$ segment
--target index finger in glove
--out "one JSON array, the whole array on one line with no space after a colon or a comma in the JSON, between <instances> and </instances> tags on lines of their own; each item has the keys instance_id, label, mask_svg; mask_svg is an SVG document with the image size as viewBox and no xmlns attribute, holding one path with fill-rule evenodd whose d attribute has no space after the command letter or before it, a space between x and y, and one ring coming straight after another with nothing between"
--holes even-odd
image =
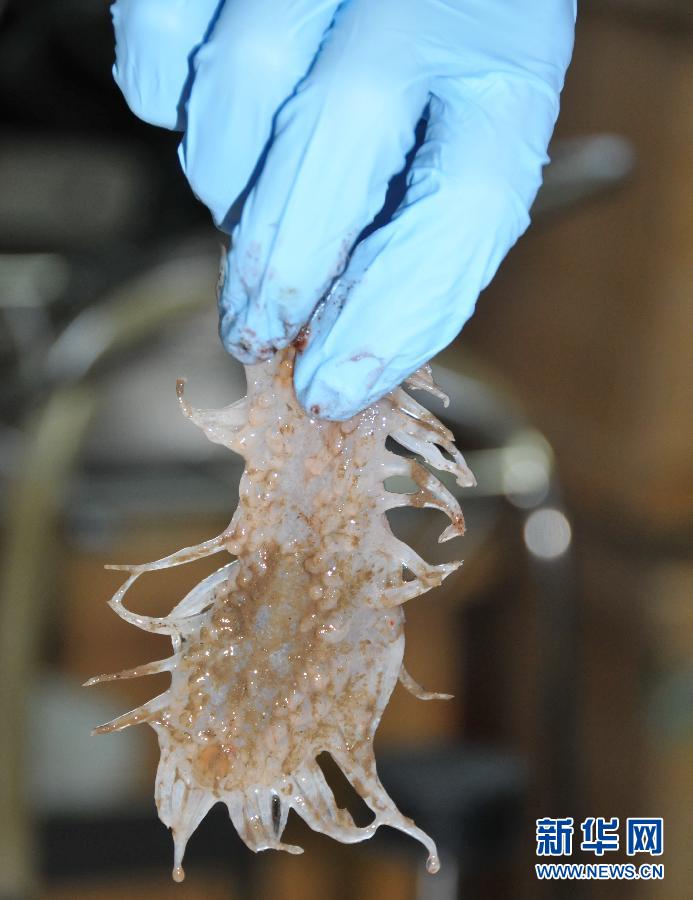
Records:
<instances>
[{"instance_id":1,"label":"index finger in glove","mask_svg":"<svg viewBox=\"0 0 693 900\"><path fill-rule=\"evenodd\" d=\"M295 371L296 394L304 407L319 416L338 420L348 418L391 390L453 340L472 313L479 293L489 283L506 252L529 224L528 211L541 180L541 168L558 109L557 96L536 83L516 78L495 77L485 85L476 84L461 100L433 103L426 141L413 163L407 196L399 215L357 246L346 270L312 322L307 347L297 360ZM475 93L482 88L485 106L479 106Z\"/></svg>"},{"instance_id":2,"label":"index finger in glove","mask_svg":"<svg viewBox=\"0 0 693 900\"><path fill-rule=\"evenodd\" d=\"M272 134L273 121L278 109L291 95L308 70L333 17L339 0L294 0L290 3L273 0L226 0L208 36L193 60L193 79L187 106L186 132L179 153L183 169L197 197L208 206L217 225L229 231L228 213L247 185Z\"/></svg>"},{"instance_id":3,"label":"index finger in glove","mask_svg":"<svg viewBox=\"0 0 693 900\"><path fill-rule=\"evenodd\" d=\"M116 0L111 9L116 39L116 61L113 71L114 77L132 111L144 121L170 129L183 129L185 117L183 105L190 80L192 55L204 40L223 0Z\"/></svg>"}]
</instances>

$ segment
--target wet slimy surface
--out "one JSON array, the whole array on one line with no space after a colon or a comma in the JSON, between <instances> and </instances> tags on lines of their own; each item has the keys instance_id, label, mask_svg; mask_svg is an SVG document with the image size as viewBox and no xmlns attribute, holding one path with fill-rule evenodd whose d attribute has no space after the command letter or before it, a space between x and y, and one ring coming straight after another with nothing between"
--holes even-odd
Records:
<instances>
[{"instance_id":1,"label":"wet slimy surface","mask_svg":"<svg viewBox=\"0 0 693 900\"><path fill-rule=\"evenodd\" d=\"M439 539L443 541L464 533L463 515L455 498L421 462L391 452L385 445L388 436L431 466L453 473L461 486L475 483L447 428L400 387L347 422L325 422L303 411L295 398L292 381L294 352L291 348L247 369L248 395L222 410L195 410L184 400L182 383L177 387L183 412L212 440L242 455L247 465L239 487L239 504L228 527L220 536L147 565L118 566L130 575L109 603L120 617L142 629L171 636L173 656L113 675L96 676L88 684L161 672L171 673L170 689L141 707L95 729L100 735L145 722L157 731L161 754L156 781L156 800L161 820L172 830L175 845L174 878L182 881L185 844L209 809L222 800L240 836L253 851L275 848L298 854L301 848L281 842L290 808L313 828L346 843L368 839L380 825L390 825L418 839L428 850L427 870L439 870L435 842L399 811L378 780L373 750L374 733L397 680L421 699L443 698L422 690L404 669L403 603L441 583L460 563L431 566L391 533L385 511L404 505L441 508L452 522ZM164 618L134 614L123 605L127 590L140 575L217 553L235 557L199 584ZM347 811L338 807L315 757L327 750L375 815L369 826L357 827ZM392 493L384 488L386 478L405 475L417 485L413 494ZM409 386L440 395L426 367L410 378Z\"/></svg>"}]
</instances>

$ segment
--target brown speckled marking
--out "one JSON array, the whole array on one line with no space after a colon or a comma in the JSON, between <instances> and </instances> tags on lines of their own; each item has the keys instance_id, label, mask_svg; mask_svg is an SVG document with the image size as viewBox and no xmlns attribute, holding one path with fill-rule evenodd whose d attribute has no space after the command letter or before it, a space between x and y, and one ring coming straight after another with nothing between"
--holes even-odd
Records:
<instances>
[{"instance_id":1,"label":"brown speckled marking","mask_svg":"<svg viewBox=\"0 0 693 900\"><path fill-rule=\"evenodd\" d=\"M416 837L429 849L428 871L438 871L435 843L399 812L378 780L371 741L398 676L406 688L423 699L445 696L424 692L402 667L404 644L402 603L440 583L459 563L431 566L391 534L384 513L397 505L430 506L445 510L452 522L440 540L464 533L463 517L457 501L425 467L384 449L388 435L433 465L454 473L461 485L474 482L446 427L400 388L345 423L324 422L302 411L292 391L294 348L247 369L248 397L221 410L195 410L184 401L182 381L177 387L182 409L211 439L241 454L246 461L237 510L223 535L150 564L124 567L131 575L110 603L119 616L143 629L170 635L174 651L171 658L109 676L97 676L88 683L165 671L172 675L168 691L141 707L95 730L102 734L146 721L157 731L161 752L155 794L161 819L173 832L175 847L174 879L183 880L182 860L187 840L215 801L223 800L241 837L253 851L271 848L302 852L280 840L291 807L313 827L347 843L366 839L385 823ZM163 619L132 614L122 603L126 590L141 574L223 551L237 557L200 583ZM347 811L338 808L315 757L328 750L376 815L370 826L356 827ZM414 494L391 493L382 485L393 474L412 477L419 488ZM434 390L430 372L422 370L411 379L416 387Z\"/></svg>"},{"instance_id":2,"label":"brown speckled marking","mask_svg":"<svg viewBox=\"0 0 693 900\"><path fill-rule=\"evenodd\" d=\"M303 352L308 344L311 332L309 323L301 328L293 342L293 345L297 352Z\"/></svg>"}]
</instances>

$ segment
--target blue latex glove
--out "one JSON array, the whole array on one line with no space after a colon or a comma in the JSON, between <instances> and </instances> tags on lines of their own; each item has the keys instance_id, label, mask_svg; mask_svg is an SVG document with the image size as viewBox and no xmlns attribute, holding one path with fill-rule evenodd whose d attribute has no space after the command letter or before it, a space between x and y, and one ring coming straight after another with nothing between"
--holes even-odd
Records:
<instances>
[{"instance_id":1,"label":"blue latex glove","mask_svg":"<svg viewBox=\"0 0 693 900\"><path fill-rule=\"evenodd\" d=\"M573 42L575 0L187 0L119 0L112 9L117 39L116 79L134 113L151 123L184 131L179 157L195 194L210 208L217 226L229 231L229 210L249 183L253 185L233 233L220 292L220 332L225 348L244 362L256 362L292 341L327 294L311 325L308 345L297 361L294 383L304 407L330 419L345 419L391 389L456 337L509 248L528 225L528 212L539 186ZM428 105L426 140L412 163L406 197L393 219L353 248L354 240L382 206L390 177L402 168L418 121Z\"/></svg>"}]
</instances>

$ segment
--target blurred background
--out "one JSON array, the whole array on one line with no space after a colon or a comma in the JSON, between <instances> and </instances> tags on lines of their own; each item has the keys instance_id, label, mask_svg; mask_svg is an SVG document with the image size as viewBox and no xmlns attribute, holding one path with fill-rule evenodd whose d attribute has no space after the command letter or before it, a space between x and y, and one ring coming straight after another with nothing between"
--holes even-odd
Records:
<instances>
[{"instance_id":1,"label":"blurred background","mask_svg":"<svg viewBox=\"0 0 693 900\"><path fill-rule=\"evenodd\" d=\"M682 900L693 882L693 476L692 467L693 9L689 0L584 1L545 184L534 208L534 225L508 257L463 334L435 363L452 402L445 415L480 484L461 498L468 522L460 574L407 607L407 666L427 688L455 693L452 703L421 703L397 688L377 736L378 771L399 806L437 839L444 868L435 878L422 874L422 849L381 830L372 841L344 848L294 822L290 839L305 846L305 855L252 854L238 841L226 816L215 809L189 844L184 885L170 882L171 841L152 803L157 741L149 728L91 739L89 729L166 688L157 678L82 690L85 678L159 657L165 649L157 639L122 623L105 604L121 580L103 564L150 560L219 533L231 516L240 469L232 455L207 443L176 409L175 378L185 374L192 403L220 406L243 394L243 373L217 342L214 298L219 240L177 168L176 135L145 126L131 115L111 80L113 44L107 3L99 0L10 0L0 5L0 898L12 898L314 898L523 898L567 896ZM664 816L664 882L551 884L534 879L536 817ZM134 606L153 615L167 610L207 570L197 564L144 580ZM393 527L434 557L438 521L419 511L393 520ZM362 815L329 758L321 761L339 800ZM626 862L623 851L602 861ZM576 851L571 861L596 861Z\"/></svg>"}]
</instances>

